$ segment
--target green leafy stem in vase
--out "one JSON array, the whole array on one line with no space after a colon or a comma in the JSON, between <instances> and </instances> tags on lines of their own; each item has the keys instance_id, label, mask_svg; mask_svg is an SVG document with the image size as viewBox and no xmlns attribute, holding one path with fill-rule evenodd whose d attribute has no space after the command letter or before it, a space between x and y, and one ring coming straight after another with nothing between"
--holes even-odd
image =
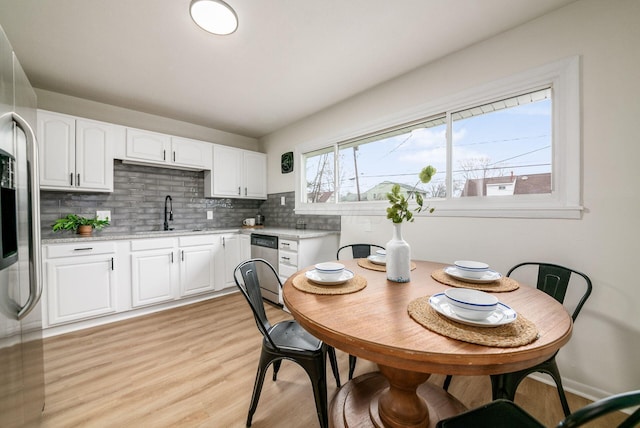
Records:
<instances>
[{"instance_id":1,"label":"green leafy stem in vase","mask_svg":"<svg viewBox=\"0 0 640 428\"><path fill-rule=\"evenodd\" d=\"M414 222L414 212L418 213L424 210L432 213L435 209L428 206L424 207L424 199L421 193L415 190L420 182L424 184L429 183L437 171L435 167L429 165L422 169L419 175L419 181L406 196L401 192L401 188L399 184L394 184L392 188L391 192L387 193L387 198L392 206L387 208L387 218L392 220L393 223L402 223L403 221ZM409 205L409 201L415 196L417 207L411 211Z\"/></svg>"},{"instance_id":2,"label":"green leafy stem in vase","mask_svg":"<svg viewBox=\"0 0 640 428\"><path fill-rule=\"evenodd\" d=\"M79 226L88 225L95 229L99 230L106 226L110 224L108 219L98 219L97 217L91 218L84 217L73 214L68 214L67 216L56 220L52 227L52 231L69 230L77 231Z\"/></svg>"}]
</instances>

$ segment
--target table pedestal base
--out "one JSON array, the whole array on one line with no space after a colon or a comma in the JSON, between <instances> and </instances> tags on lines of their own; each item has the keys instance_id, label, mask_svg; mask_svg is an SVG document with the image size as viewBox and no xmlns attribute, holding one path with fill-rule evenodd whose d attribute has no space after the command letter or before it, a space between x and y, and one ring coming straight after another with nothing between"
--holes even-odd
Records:
<instances>
[{"instance_id":1,"label":"table pedestal base","mask_svg":"<svg viewBox=\"0 0 640 428\"><path fill-rule=\"evenodd\" d=\"M397 400L392 406L392 411L396 415L383 415L382 419L379 410L380 400L387 400L395 394L390 395L389 380L379 372L365 374L357 377L343 386L336 394L331 402L329 412L329 421L330 427L338 428L373 427L380 428L395 427L434 427L439 420L456 415L466 410L465 406L441 388L426 382L421 384L417 387L416 394L407 393L408 402L404 400Z\"/></svg>"}]
</instances>

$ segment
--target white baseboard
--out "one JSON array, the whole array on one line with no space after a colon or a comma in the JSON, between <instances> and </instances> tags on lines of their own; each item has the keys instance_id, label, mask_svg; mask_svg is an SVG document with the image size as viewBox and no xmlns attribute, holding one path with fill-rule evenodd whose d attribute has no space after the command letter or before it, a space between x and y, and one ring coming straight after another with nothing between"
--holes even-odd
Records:
<instances>
[{"instance_id":1,"label":"white baseboard","mask_svg":"<svg viewBox=\"0 0 640 428\"><path fill-rule=\"evenodd\" d=\"M605 391L597 388L568 379L563 377L562 379L563 387L566 391L592 401L596 401L605 398L614 394L614 393ZM545 375L541 373L535 373L530 375L531 378L548 385L555 387L555 383L549 375Z\"/></svg>"}]
</instances>

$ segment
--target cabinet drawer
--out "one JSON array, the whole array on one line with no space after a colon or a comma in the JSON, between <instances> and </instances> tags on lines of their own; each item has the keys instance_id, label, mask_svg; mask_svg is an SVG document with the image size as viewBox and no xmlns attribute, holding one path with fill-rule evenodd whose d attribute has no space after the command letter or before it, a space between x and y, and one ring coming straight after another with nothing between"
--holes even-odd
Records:
<instances>
[{"instance_id":1,"label":"cabinet drawer","mask_svg":"<svg viewBox=\"0 0 640 428\"><path fill-rule=\"evenodd\" d=\"M284 264L292 266L297 268L298 264L298 255L297 253L291 252L279 251L279 261L280 265Z\"/></svg>"},{"instance_id":2,"label":"cabinet drawer","mask_svg":"<svg viewBox=\"0 0 640 428\"><path fill-rule=\"evenodd\" d=\"M298 248L298 243L299 242L291 240L281 239L279 241L279 249L297 252Z\"/></svg>"},{"instance_id":3,"label":"cabinet drawer","mask_svg":"<svg viewBox=\"0 0 640 428\"><path fill-rule=\"evenodd\" d=\"M184 236L179 238L179 246L183 247L186 246L193 246L213 244L219 235L196 235L194 236Z\"/></svg>"},{"instance_id":4,"label":"cabinet drawer","mask_svg":"<svg viewBox=\"0 0 640 428\"><path fill-rule=\"evenodd\" d=\"M297 271L297 267L282 264L279 264L279 276L286 279L292 275Z\"/></svg>"},{"instance_id":5,"label":"cabinet drawer","mask_svg":"<svg viewBox=\"0 0 640 428\"><path fill-rule=\"evenodd\" d=\"M46 258L54 258L84 255L90 255L111 253L115 253L115 242L102 242L90 241L88 242L81 242L70 244L51 245L46 247Z\"/></svg>"},{"instance_id":6,"label":"cabinet drawer","mask_svg":"<svg viewBox=\"0 0 640 428\"><path fill-rule=\"evenodd\" d=\"M156 239L149 239L131 240L131 251L136 251L156 249L170 248L174 247L175 243L174 238L160 238Z\"/></svg>"}]
</instances>

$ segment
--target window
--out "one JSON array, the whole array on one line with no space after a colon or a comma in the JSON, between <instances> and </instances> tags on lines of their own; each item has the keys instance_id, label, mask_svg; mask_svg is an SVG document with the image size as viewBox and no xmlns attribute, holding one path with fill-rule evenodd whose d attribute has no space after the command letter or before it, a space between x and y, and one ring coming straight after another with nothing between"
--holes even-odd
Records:
<instances>
[{"instance_id":1,"label":"window","mask_svg":"<svg viewBox=\"0 0 640 428\"><path fill-rule=\"evenodd\" d=\"M394 124L384 120L368 125L369 133L355 132L316 145L309 150L305 144L296 149L306 172L301 184L302 196L297 198L296 211L301 213L364 214L385 215L386 195L397 182L406 193L415 187L436 209L436 215L515 217L538 217L579 218L581 210L579 205L580 173L579 163L580 143L578 73L578 59L574 58L538 68L417 109ZM428 184L419 183L418 172L428 164L435 166L438 172Z\"/></svg>"},{"instance_id":2,"label":"window","mask_svg":"<svg viewBox=\"0 0 640 428\"><path fill-rule=\"evenodd\" d=\"M526 194L551 194L552 150L551 138L552 116L552 105L551 88L545 88L494 102L451 113L452 143L452 197L510 196Z\"/></svg>"}]
</instances>

